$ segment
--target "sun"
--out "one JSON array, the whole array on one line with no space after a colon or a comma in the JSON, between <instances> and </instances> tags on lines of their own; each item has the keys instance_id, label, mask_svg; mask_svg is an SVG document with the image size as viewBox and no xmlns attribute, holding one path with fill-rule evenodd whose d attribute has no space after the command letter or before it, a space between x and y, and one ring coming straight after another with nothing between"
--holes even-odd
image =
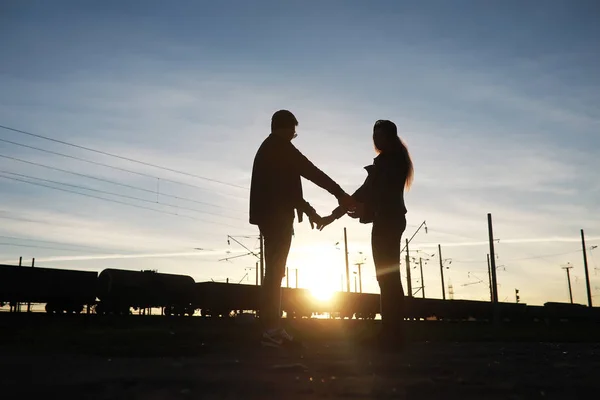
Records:
<instances>
[{"instance_id":1,"label":"sun","mask_svg":"<svg viewBox=\"0 0 600 400\"><path fill-rule=\"evenodd\" d=\"M321 285L321 286L311 288L310 291L312 296L317 300L322 302L326 302L331 300L334 294L334 290L326 286Z\"/></svg>"}]
</instances>

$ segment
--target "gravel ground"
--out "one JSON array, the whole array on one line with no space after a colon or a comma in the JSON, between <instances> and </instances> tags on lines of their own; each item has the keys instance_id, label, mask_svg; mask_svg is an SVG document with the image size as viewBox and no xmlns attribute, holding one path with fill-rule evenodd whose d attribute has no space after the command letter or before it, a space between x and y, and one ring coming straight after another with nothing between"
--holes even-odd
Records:
<instances>
[{"instance_id":1,"label":"gravel ground","mask_svg":"<svg viewBox=\"0 0 600 400\"><path fill-rule=\"evenodd\" d=\"M261 398L285 399L335 397L349 398L466 399L548 399L583 398L585 393L592 395L600 390L600 346L587 344L513 343L416 343L402 355L380 355L360 351L343 342L313 345L301 354L276 354L272 351L233 345L200 356L180 357L109 357L56 354L28 354L26 350L2 349L0 364L0 385L3 399L45 398L70 399L238 399Z\"/></svg>"},{"instance_id":2,"label":"gravel ground","mask_svg":"<svg viewBox=\"0 0 600 400\"><path fill-rule=\"evenodd\" d=\"M231 324L222 327L222 333L202 334L208 328L152 330L104 328L100 329L87 327L85 331L69 329L36 330L0 329L0 399L7 399L250 399L259 398L276 399L347 398L462 399L558 399L593 398L600 390L600 344L528 341L416 341L402 354L381 354L354 347L345 330L336 334L335 328L322 328L328 323L318 322L324 334L305 335L309 349L289 353L261 348L248 338L256 331L247 326ZM301 322L306 331L315 331L313 322Z\"/></svg>"}]
</instances>

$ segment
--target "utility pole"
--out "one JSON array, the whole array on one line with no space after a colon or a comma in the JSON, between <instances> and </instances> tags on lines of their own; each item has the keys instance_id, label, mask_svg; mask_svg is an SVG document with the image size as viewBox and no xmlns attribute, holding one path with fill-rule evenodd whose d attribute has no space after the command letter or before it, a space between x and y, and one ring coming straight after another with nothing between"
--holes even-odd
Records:
<instances>
[{"instance_id":1,"label":"utility pole","mask_svg":"<svg viewBox=\"0 0 600 400\"><path fill-rule=\"evenodd\" d=\"M565 269L567 273L567 278L569 291L570 303L573 304L573 300L571 284L570 275L570 269L573 268L570 264L570 263L566 265L568 266L563 266L562 269Z\"/></svg>"},{"instance_id":2,"label":"utility pole","mask_svg":"<svg viewBox=\"0 0 600 400\"><path fill-rule=\"evenodd\" d=\"M493 297L494 299L493 293L492 280L491 275L490 256L491 255L487 254L487 258L488 276L489 282L490 298L490 302L493 302Z\"/></svg>"},{"instance_id":3,"label":"utility pole","mask_svg":"<svg viewBox=\"0 0 600 400\"><path fill-rule=\"evenodd\" d=\"M423 273L422 263L422 259L420 256L419 260L420 270L421 280L421 284L422 298L425 298L425 293L424 289L425 289Z\"/></svg>"},{"instance_id":4,"label":"utility pole","mask_svg":"<svg viewBox=\"0 0 600 400\"><path fill-rule=\"evenodd\" d=\"M515 295L516 303L519 303L520 301L519 290L515 288Z\"/></svg>"},{"instance_id":5,"label":"utility pole","mask_svg":"<svg viewBox=\"0 0 600 400\"><path fill-rule=\"evenodd\" d=\"M286 287L289 288L289 267L286 267Z\"/></svg>"},{"instance_id":6,"label":"utility pole","mask_svg":"<svg viewBox=\"0 0 600 400\"><path fill-rule=\"evenodd\" d=\"M438 243L438 248L440 267L441 284L443 300L447 299L446 298L445 293L444 276L443 267L443 262L441 249L441 245L439 244Z\"/></svg>"},{"instance_id":7,"label":"utility pole","mask_svg":"<svg viewBox=\"0 0 600 400\"><path fill-rule=\"evenodd\" d=\"M240 255L230 257L226 257L218 260L219 261L230 261L231 259L243 257L250 255L254 256L260 261L256 263L256 284L261 286L264 276L264 242L263 235L259 233L260 249L258 254L254 251L250 249L238 240L233 236L227 234L227 244L231 246L231 241L233 241L248 251L248 253ZM204 250L201 248L194 248L197 250ZM260 262L260 268L258 267ZM259 277L259 272L260 274L260 280Z\"/></svg>"},{"instance_id":8,"label":"utility pole","mask_svg":"<svg viewBox=\"0 0 600 400\"><path fill-rule=\"evenodd\" d=\"M412 297L412 284L411 279L410 262L409 241L410 240L406 239L406 263L407 283L407 293L408 297Z\"/></svg>"},{"instance_id":9,"label":"utility pole","mask_svg":"<svg viewBox=\"0 0 600 400\"><path fill-rule=\"evenodd\" d=\"M488 227L489 235L490 255L489 253L491 265L490 263L492 283L492 303L498 303L497 279L496 274L495 256L494 245L494 241L492 221L492 217L491 213L488 213Z\"/></svg>"},{"instance_id":10,"label":"utility pole","mask_svg":"<svg viewBox=\"0 0 600 400\"><path fill-rule=\"evenodd\" d=\"M363 262L359 262L354 264L358 267L358 275L359 289L359 293L362 293L362 279L361 266L365 263Z\"/></svg>"},{"instance_id":11,"label":"utility pole","mask_svg":"<svg viewBox=\"0 0 600 400\"><path fill-rule=\"evenodd\" d=\"M261 232L259 236L260 250L259 254L260 258L260 284L262 287L263 278L264 280L264 239L262 234Z\"/></svg>"},{"instance_id":12,"label":"utility pole","mask_svg":"<svg viewBox=\"0 0 600 400\"><path fill-rule=\"evenodd\" d=\"M344 236L345 256L345 265L346 269L347 285L347 292L351 292L350 285L350 278L349 265L348 254L347 235L347 231L345 227L344 228Z\"/></svg>"},{"instance_id":13,"label":"utility pole","mask_svg":"<svg viewBox=\"0 0 600 400\"><path fill-rule=\"evenodd\" d=\"M28 313L31 312L31 304L29 301L27 304L27 311ZM32 263L31 267L33 268L35 264L35 258L32 259Z\"/></svg>"},{"instance_id":14,"label":"utility pole","mask_svg":"<svg viewBox=\"0 0 600 400\"><path fill-rule=\"evenodd\" d=\"M581 236L583 252L584 265L585 271L586 283L587 293L588 303L588 307L592 307L592 297L591 292L589 275L587 257L586 247L585 240L584 231L585 230L581 229Z\"/></svg>"}]
</instances>

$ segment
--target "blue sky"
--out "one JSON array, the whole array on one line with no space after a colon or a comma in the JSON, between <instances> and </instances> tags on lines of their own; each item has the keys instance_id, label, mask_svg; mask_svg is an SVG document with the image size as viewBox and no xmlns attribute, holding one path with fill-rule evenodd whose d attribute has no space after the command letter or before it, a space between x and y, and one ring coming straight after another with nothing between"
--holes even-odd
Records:
<instances>
[{"instance_id":1,"label":"blue sky","mask_svg":"<svg viewBox=\"0 0 600 400\"><path fill-rule=\"evenodd\" d=\"M441 242L445 258L453 258L445 280L454 286L455 298L487 299L486 271L487 212L493 213L499 265L500 300L514 301L514 288L519 288L522 301L534 304L569 300L562 264L572 263L575 301L586 303L579 229L585 229L589 247L600 243L599 185L600 107L599 5L595 1L501 2L456 1L382 2L331 1L318 3L246 2L102 2L94 5L62 1L54 2L4 2L0 7L0 124L245 187L249 186L253 154L269 131L269 118L276 109L290 108L300 121L296 146L350 193L364 181L364 167L374 158L369 129L377 118L394 119L412 154L416 171L414 187L407 195L409 238L424 219L429 229L416 234L411 246L431 258L424 268L427 297L441 297L437 257L431 257ZM142 176L0 142L0 175L31 181L19 174L155 201L158 186L159 205L51 183L46 184L192 217L196 219L155 212L1 178L0 261L15 262L20 255L42 266L99 270L109 267L134 269L151 268L166 272L191 274L196 280L241 279L255 263L251 256L218 263L231 250L231 255L244 254L238 245L227 246L226 235L254 235L258 231L247 223L248 191L113 158L1 129L0 138L123 168L155 177ZM351 263L365 256L364 290L377 292L369 244L370 227L345 217L321 232L311 231L306 223L298 227L288 265L299 270L300 286L315 286L318 279L338 289L345 259L335 245L348 228ZM324 215L336 206L335 198L306 181L305 196ZM133 189L17 161L6 156L142 188ZM593 293L600 296L599 255L589 253ZM255 238L240 238L246 246L256 246Z\"/></svg>"}]
</instances>

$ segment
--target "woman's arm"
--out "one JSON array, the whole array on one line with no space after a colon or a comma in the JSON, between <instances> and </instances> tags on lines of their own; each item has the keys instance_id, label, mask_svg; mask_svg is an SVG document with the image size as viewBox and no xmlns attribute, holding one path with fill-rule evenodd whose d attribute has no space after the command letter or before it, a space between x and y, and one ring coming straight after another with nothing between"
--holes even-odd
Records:
<instances>
[{"instance_id":1,"label":"woman's arm","mask_svg":"<svg viewBox=\"0 0 600 400\"><path fill-rule=\"evenodd\" d=\"M370 205L372 202L370 198L373 187L373 182L374 180L372 166L368 166L370 167L366 167L368 175L362 185L353 193L351 197L361 204L366 214L371 214L373 213L369 210L373 207ZM343 207L339 206L334 209L329 217L325 217L324 219L327 219L328 224L340 218L347 213Z\"/></svg>"}]
</instances>

